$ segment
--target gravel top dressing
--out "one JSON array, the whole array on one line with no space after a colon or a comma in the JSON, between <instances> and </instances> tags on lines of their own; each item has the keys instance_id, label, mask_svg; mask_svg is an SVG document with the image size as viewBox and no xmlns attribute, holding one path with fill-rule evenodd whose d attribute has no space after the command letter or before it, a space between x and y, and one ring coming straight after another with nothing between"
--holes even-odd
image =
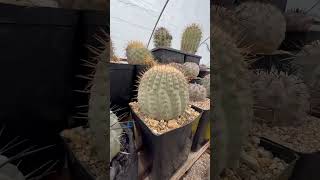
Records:
<instances>
[{"instance_id":1,"label":"gravel top dressing","mask_svg":"<svg viewBox=\"0 0 320 180\"><path fill-rule=\"evenodd\" d=\"M190 104L195 106L203 110L210 110L210 100L211 99L207 98L203 101L194 101L196 102L191 101Z\"/></svg>"}]
</instances>

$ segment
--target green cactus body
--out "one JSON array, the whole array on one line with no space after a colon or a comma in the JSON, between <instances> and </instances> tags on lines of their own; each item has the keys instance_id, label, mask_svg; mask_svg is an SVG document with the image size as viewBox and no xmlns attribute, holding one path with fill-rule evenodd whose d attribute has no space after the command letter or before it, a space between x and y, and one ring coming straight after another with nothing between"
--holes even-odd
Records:
<instances>
[{"instance_id":1,"label":"green cactus body","mask_svg":"<svg viewBox=\"0 0 320 180\"><path fill-rule=\"evenodd\" d=\"M108 119L107 115L108 103L109 99L107 95L108 89L109 89L108 84L108 78L107 63L107 59L103 60L99 60L96 65L95 72L93 79L92 84L90 91L89 108L88 112L89 124L95 143L95 150L97 153L99 158L104 161L108 161L107 150L108 146L107 141L107 123Z\"/></svg>"},{"instance_id":2,"label":"green cactus body","mask_svg":"<svg viewBox=\"0 0 320 180\"><path fill-rule=\"evenodd\" d=\"M121 145L119 140L121 135L123 131L121 126L116 115L112 112L110 110L110 162L120 151Z\"/></svg>"},{"instance_id":3,"label":"green cactus body","mask_svg":"<svg viewBox=\"0 0 320 180\"><path fill-rule=\"evenodd\" d=\"M201 79L201 83L206 89L207 93L207 97L210 97L210 74L207 75L203 78Z\"/></svg>"},{"instance_id":4,"label":"green cactus body","mask_svg":"<svg viewBox=\"0 0 320 180\"><path fill-rule=\"evenodd\" d=\"M168 65L159 65L153 67L144 73L140 80L138 91L138 102L141 112L156 120L168 120L176 118L183 113L186 109L189 102L188 84L184 76L180 71L173 67Z\"/></svg>"},{"instance_id":5,"label":"green cactus body","mask_svg":"<svg viewBox=\"0 0 320 180\"><path fill-rule=\"evenodd\" d=\"M241 51L237 47L234 40L227 34L225 32L214 25L211 32L211 36L213 39L211 42L211 47L213 47L213 58L211 61L213 69L213 76L211 86L215 85L215 92L213 95L215 108L213 110L213 140L215 148L213 149L214 159L214 175L218 180L218 177L225 168L232 168L237 167L243 147L243 145L247 139L248 133L253 115L253 103L249 75L246 62L241 54Z\"/></svg>"},{"instance_id":6,"label":"green cactus body","mask_svg":"<svg viewBox=\"0 0 320 180\"><path fill-rule=\"evenodd\" d=\"M181 44L181 50L188 53L195 54L197 51L200 44L200 43L202 36L202 32L199 26L200 25L195 24L191 24L191 25L187 27L184 31L182 35Z\"/></svg>"},{"instance_id":7,"label":"green cactus body","mask_svg":"<svg viewBox=\"0 0 320 180\"><path fill-rule=\"evenodd\" d=\"M191 62L188 62L184 63L184 70L185 74L188 79L194 79L199 75L200 69L198 64Z\"/></svg>"},{"instance_id":8,"label":"green cactus body","mask_svg":"<svg viewBox=\"0 0 320 180\"><path fill-rule=\"evenodd\" d=\"M157 47L170 47L171 45L172 36L171 35L167 29L163 27L160 27L155 31L154 36L154 46Z\"/></svg>"},{"instance_id":9,"label":"green cactus body","mask_svg":"<svg viewBox=\"0 0 320 180\"><path fill-rule=\"evenodd\" d=\"M251 48L250 49L251 52L257 54L259 53L264 54L268 54L272 53L278 49L285 37L286 27L286 21L280 10L272 5L267 3L251 2L244 2L235 9L235 13L237 17L245 28L245 34L242 41L240 42L239 47Z\"/></svg>"},{"instance_id":10,"label":"green cactus body","mask_svg":"<svg viewBox=\"0 0 320 180\"><path fill-rule=\"evenodd\" d=\"M292 126L301 124L306 117L310 107L309 100L309 95L308 90L305 84L298 77L281 72L279 73L273 68L270 73L262 71L257 71L252 85L255 99L255 116L267 123L273 126Z\"/></svg>"},{"instance_id":11,"label":"green cactus body","mask_svg":"<svg viewBox=\"0 0 320 180\"><path fill-rule=\"evenodd\" d=\"M128 46L126 49L127 60L129 64L142 65L151 65L155 62L151 53L147 48L137 42L135 42L135 44L128 45Z\"/></svg>"},{"instance_id":12,"label":"green cactus body","mask_svg":"<svg viewBox=\"0 0 320 180\"><path fill-rule=\"evenodd\" d=\"M197 102L197 101L201 101L205 100L207 96L207 92L205 87L199 84L189 84L189 95L190 101Z\"/></svg>"}]
</instances>

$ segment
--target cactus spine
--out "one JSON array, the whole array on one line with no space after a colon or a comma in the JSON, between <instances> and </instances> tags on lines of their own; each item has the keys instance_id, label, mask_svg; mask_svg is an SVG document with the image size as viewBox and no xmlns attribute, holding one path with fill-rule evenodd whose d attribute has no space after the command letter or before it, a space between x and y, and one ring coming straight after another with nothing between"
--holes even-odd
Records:
<instances>
[{"instance_id":1,"label":"cactus spine","mask_svg":"<svg viewBox=\"0 0 320 180\"><path fill-rule=\"evenodd\" d=\"M134 41L129 43L126 49L127 60L129 64L144 65L151 65L151 66L155 64L155 62L151 53L142 43L137 41Z\"/></svg>"},{"instance_id":2,"label":"cactus spine","mask_svg":"<svg viewBox=\"0 0 320 180\"><path fill-rule=\"evenodd\" d=\"M138 89L138 103L142 112L152 118L158 120L168 120L176 118L184 112L189 102L188 84L184 76L180 71L173 67L168 65L158 65L153 67L144 73L140 80L140 83Z\"/></svg>"},{"instance_id":3,"label":"cactus spine","mask_svg":"<svg viewBox=\"0 0 320 180\"><path fill-rule=\"evenodd\" d=\"M197 101L202 101L206 99L207 95L207 93L206 88L199 84L189 84L189 95L190 101L196 102Z\"/></svg>"},{"instance_id":4,"label":"cactus spine","mask_svg":"<svg viewBox=\"0 0 320 180\"><path fill-rule=\"evenodd\" d=\"M213 111L214 129L211 131L218 134L213 134L215 144L214 153L214 176L218 179L222 171L226 168L232 168L237 167L244 143L247 139L249 129L253 114L252 109L253 104L250 86L249 74L247 69L247 65L244 58L231 37L218 27L213 25L211 37L213 38L211 45L213 48L213 54L214 60L211 61L213 68L213 83L215 87L214 99L215 107Z\"/></svg>"},{"instance_id":5,"label":"cactus spine","mask_svg":"<svg viewBox=\"0 0 320 180\"><path fill-rule=\"evenodd\" d=\"M167 29L163 27L160 27L155 31L154 36L154 46L157 47L170 47L171 45L172 36L171 35Z\"/></svg>"},{"instance_id":6,"label":"cactus spine","mask_svg":"<svg viewBox=\"0 0 320 180\"><path fill-rule=\"evenodd\" d=\"M192 24L185 29L182 35L181 44L181 50L188 53L195 54L197 51L200 44L200 43L202 36L202 32L199 26L199 25L195 24Z\"/></svg>"},{"instance_id":7,"label":"cactus spine","mask_svg":"<svg viewBox=\"0 0 320 180\"><path fill-rule=\"evenodd\" d=\"M191 62L188 62L184 63L184 70L185 74L188 79L194 79L199 75L200 69L198 64Z\"/></svg>"}]
</instances>

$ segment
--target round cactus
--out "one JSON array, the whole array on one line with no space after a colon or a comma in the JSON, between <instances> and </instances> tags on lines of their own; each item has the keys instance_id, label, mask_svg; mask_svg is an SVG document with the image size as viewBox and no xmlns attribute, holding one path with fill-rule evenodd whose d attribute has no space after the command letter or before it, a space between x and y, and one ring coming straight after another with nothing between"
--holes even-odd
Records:
<instances>
[{"instance_id":1,"label":"round cactus","mask_svg":"<svg viewBox=\"0 0 320 180\"><path fill-rule=\"evenodd\" d=\"M199 84L189 84L189 97L190 101L197 102L197 101L201 101L205 100L207 96L207 92L205 87Z\"/></svg>"},{"instance_id":2,"label":"round cactus","mask_svg":"<svg viewBox=\"0 0 320 180\"><path fill-rule=\"evenodd\" d=\"M189 102L188 84L184 76L180 71L173 67L169 65L158 65L151 68L142 75L138 89L138 102L141 112L156 120L168 120L176 118L183 113L186 109Z\"/></svg>"},{"instance_id":3,"label":"round cactus","mask_svg":"<svg viewBox=\"0 0 320 180\"><path fill-rule=\"evenodd\" d=\"M129 64L144 65L154 65L155 62L151 53L142 43L138 42L132 42L127 46L126 50L127 60Z\"/></svg>"},{"instance_id":4,"label":"round cactus","mask_svg":"<svg viewBox=\"0 0 320 180\"><path fill-rule=\"evenodd\" d=\"M313 19L311 16L307 15L307 13L300 9L291 9L285 13L286 23L286 27L287 31L292 32L308 32L313 24Z\"/></svg>"},{"instance_id":5,"label":"round cactus","mask_svg":"<svg viewBox=\"0 0 320 180\"><path fill-rule=\"evenodd\" d=\"M160 27L155 31L154 36L154 46L157 47L170 47L171 45L172 36L171 35L167 29L163 27Z\"/></svg>"},{"instance_id":6,"label":"round cactus","mask_svg":"<svg viewBox=\"0 0 320 180\"><path fill-rule=\"evenodd\" d=\"M191 62L188 62L184 63L184 68L185 74L188 79L194 79L199 75L200 69L198 64Z\"/></svg>"},{"instance_id":7,"label":"round cactus","mask_svg":"<svg viewBox=\"0 0 320 180\"><path fill-rule=\"evenodd\" d=\"M206 88L207 96L208 97L210 97L210 74L207 75L203 78L201 80L201 84Z\"/></svg>"},{"instance_id":8,"label":"round cactus","mask_svg":"<svg viewBox=\"0 0 320 180\"><path fill-rule=\"evenodd\" d=\"M200 44L200 43L202 36L202 32L199 26L200 25L195 24L191 24L191 25L187 27L184 31L182 35L181 46L181 50L188 53L195 54L197 51Z\"/></svg>"},{"instance_id":9,"label":"round cactus","mask_svg":"<svg viewBox=\"0 0 320 180\"><path fill-rule=\"evenodd\" d=\"M250 52L257 54L259 53L266 54L274 53L273 52L278 49L285 37L286 27L286 21L280 10L276 7L268 3L252 2L244 2L239 5L235 10L235 14L245 28L245 33L243 39L240 43L240 47L250 47Z\"/></svg>"},{"instance_id":10,"label":"round cactus","mask_svg":"<svg viewBox=\"0 0 320 180\"><path fill-rule=\"evenodd\" d=\"M267 123L274 126L288 126L300 124L305 119L310 108L309 97L308 90L306 86L298 77L281 72L278 72L273 68L270 73L262 71L257 71L254 78L254 81L252 85L255 99L255 116Z\"/></svg>"},{"instance_id":11,"label":"round cactus","mask_svg":"<svg viewBox=\"0 0 320 180\"><path fill-rule=\"evenodd\" d=\"M175 63L169 63L168 65L172 66L180 71L185 75L186 75L185 68L183 64Z\"/></svg>"},{"instance_id":12,"label":"round cactus","mask_svg":"<svg viewBox=\"0 0 320 180\"><path fill-rule=\"evenodd\" d=\"M253 116L253 105L252 94L250 86L250 82L247 64L242 55L241 50L236 47L235 40L222 30L215 26L213 21L212 26L211 37L213 38L211 42L211 47L213 47L213 55L214 59L211 62L213 69L213 83L215 87L215 93L213 93L214 103L213 116L214 124L212 132L215 132L212 136L216 148L213 149L215 166L213 167L215 179L219 179L220 175L225 168L232 168L237 167L243 147L243 145L246 141L250 127L250 123Z\"/></svg>"},{"instance_id":13,"label":"round cactus","mask_svg":"<svg viewBox=\"0 0 320 180\"><path fill-rule=\"evenodd\" d=\"M119 139L123 131L121 126L119 122L118 123L118 118L111 110L110 113L110 162L120 151L121 145Z\"/></svg>"}]
</instances>

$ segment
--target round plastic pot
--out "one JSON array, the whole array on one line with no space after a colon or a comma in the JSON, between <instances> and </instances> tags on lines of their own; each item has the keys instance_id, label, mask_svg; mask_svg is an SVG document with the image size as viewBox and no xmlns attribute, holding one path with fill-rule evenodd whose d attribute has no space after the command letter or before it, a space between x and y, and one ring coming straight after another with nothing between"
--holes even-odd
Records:
<instances>
[{"instance_id":1,"label":"round plastic pot","mask_svg":"<svg viewBox=\"0 0 320 180\"><path fill-rule=\"evenodd\" d=\"M206 138L206 133L208 125L209 127L210 119L210 110L203 110L197 107L193 106L191 107L200 112L201 111L203 112L199 120L199 122L197 125L197 127L194 135L193 138L191 149L191 151L195 152L199 150L209 139Z\"/></svg>"},{"instance_id":2,"label":"round plastic pot","mask_svg":"<svg viewBox=\"0 0 320 180\"><path fill-rule=\"evenodd\" d=\"M296 163L299 158L299 155L292 150L286 147L276 143L272 141L265 138L261 137L259 146L260 146L269 151L276 157L285 161L288 165L288 167L282 171L282 173L277 177L273 177L272 180L289 180L292 175L294 167L295 167Z\"/></svg>"},{"instance_id":3,"label":"round plastic pot","mask_svg":"<svg viewBox=\"0 0 320 180\"><path fill-rule=\"evenodd\" d=\"M28 7L0 4L0 10L1 14L0 19L0 51L1 57L0 80L6 88L1 88L0 93L0 121L15 125L19 124L21 131L32 131L39 129L50 132L59 132L67 126L67 120L72 107L72 88L75 66L79 63L75 56L76 27L78 19L78 15L77 11L54 8Z\"/></svg>"},{"instance_id":4,"label":"round plastic pot","mask_svg":"<svg viewBox=\"0 0 320 180\"><path fill-rule=\"evenodd\" d=\"M187 159L191 149L192 141L192 122L189 123L181 127L165 133L160 135L154 134L141 119L137 116L135 112L131 109L132 116L135 122L138 131L140 132L147 157L150 157L149 161L152 161L150 169L151 169L149 176L152 180L169 180L175 172ZM195 122L201 115L194 120Z\"/></svg>"},{"instance_id":5,"label":"round plastic pot","mask_svg":"<svg viewBox=\"0 0 320 180\"><path fill-rule=\"evenodd\" d=\"M153 55L158 61L158 62L166 64L174 62L183 64L184 63L185 55L184 53L178 50L171 48L166 48L162 47L164 48L155 48L151 50Z\"/></svg>"},{"instance_id":6,"label":"round plastic pot","mask_svg":"<svg viewBox=\"0 0 320 180\"><path fill-rule=\"evenodd\" d=\"M130 112L128 104L130 103L133 96L133 93L135 81L135 67L134 65L126 64L122 64L110 63L110 67L109 71L110 77L110 97L111 107L114 107L119 108L117 107L125 108L125 111Z\"/></svg>"}]
</instances>

